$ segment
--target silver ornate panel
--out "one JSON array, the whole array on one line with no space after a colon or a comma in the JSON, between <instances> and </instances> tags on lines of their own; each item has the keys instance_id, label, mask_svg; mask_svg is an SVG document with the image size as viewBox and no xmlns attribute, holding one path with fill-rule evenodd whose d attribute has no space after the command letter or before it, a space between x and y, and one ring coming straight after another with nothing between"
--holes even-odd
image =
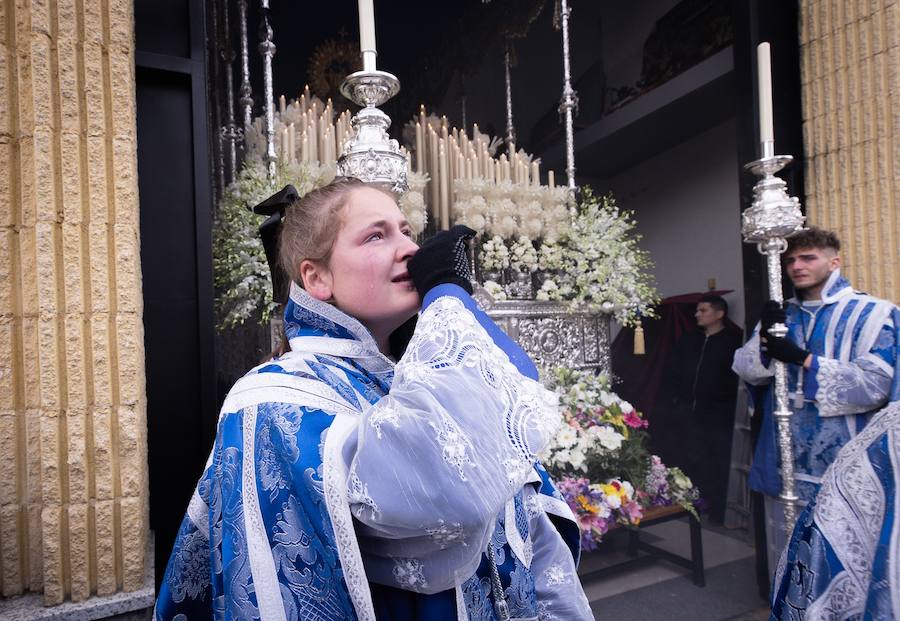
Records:
<instances>
[{"instance_id":1,"label":"silver ornate panel","mask_svg":"<svg viewBox=\"0 0 900 621\"><path fill-rule=\"evenodd\" d=\"M475 297L482 309L512 338L529 354L538 366L549 369L559 366L582 369L592 368L607 376L611 375L610 334L610 316L602 313L571 312L567 303L523 300L494 301L482 291L476 292Z\"/></svg>"}]
</instances>

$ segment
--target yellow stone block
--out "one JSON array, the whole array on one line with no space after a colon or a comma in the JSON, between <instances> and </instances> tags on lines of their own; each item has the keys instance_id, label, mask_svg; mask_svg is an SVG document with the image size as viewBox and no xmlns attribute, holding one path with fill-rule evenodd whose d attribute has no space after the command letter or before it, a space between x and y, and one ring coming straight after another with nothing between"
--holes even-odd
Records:
<instances>
[{"instance_id":1,"label":"yellow stone block","mask_svg":"<svg viewBox=\"0 0 900 621\"><path fill-rule=\"evenodd\" d=\"M42 498L45 505L59 505L63 502L61 474L60 470L62 462L62 445L60 441L60 421L58 413L42 410L41 414L41 468Z\"/></svg>"},{"instance_id":2,"label":"yellow stone block","mask_svg":"<svg viewBox=\"0 0 900 621\"><path fill-rule=\"evenodd\" d=\"M0 566L2 566L2 575L0 575L0 583L2 587L0 594L6 597L20 594L23 590L24 577L21 573L21 511L19 505L7 505L0 507Z\"/></svg>"},{"instance_id":3,"label":"yellow stone block","mask_svg":"<svg viewBox=\"0 0 900 621\"><path fill-rule=\"evenodd\" d=\"M132 47L134 39L133 4L127 0L110 0L108 6L108 10L110 26L110 41L112 45L127 48Z\"/></svg>"},{"instance_id":4,"label":"yellow stone block","mask_svg":"<svg viewBox=\"0 0 900 621\"><path fill-rule=\"evenodd\" d=\"M43 497L42 482L42 454L41 411L36 409L25 410L25 426L26 484L25 488L26 494L26 503L40 503Z\"/></svg>"},{"instance_id":5,"label":"yellow stone block","mask_svg":"<svg viewBox=\"0 0 900 621\"><path fill-rule=\"evenodd\" d=\"M0 226L6 227L15 225L16 219L18 197L13 195L13 190L11 186L11 173L0 175ZM8 136L3 135L5 125L0 125L0 170L7 171L12 171L13 161L13 146ZM0 61L0 71L4 70ZM2 95L0 95L0 105L2 105ZM0 81L0 90L4 87Z\"/></svg>"},{"instance_id":6,"label":"yellow stone block","mask_svg":"<svg viewBox=\"0 0 900 621\"><path fill-rule=\"evenodd\" d=\"M37 222L51 222L55 223L60 220L61 206L57 205L54 184L49 181L55 178L57 167L56 157L54 153L54 132L48 128L38 127L34 133L34 164L33 173L35 177L35 191L36 209L35 216Z\"/></svg>"},{"instance_id":7,"label":"yellow stone block","mask_svg":"<svg viewBox=\"0 0 900 621\"><path fill-rule=\"evenodd\" d=\"M113 48L110 52L109 57L111 81L111 90L119 96L113 109L109 111L114 139L126 139L133 144L136 131L136 112L134 100L135 85L133 72L134 60L129 51Z\"/></svg>"},{"instance_id":8,"label":"yellow stone block","mask_svg":"<svg viewBox=\"0 0 900 621\"><path fill-rule=\"evenodd\" d=\"M15 231L7 227L1 227L0 232L0 317L9 316L15 312L18 287L13 259L17 250L14 246L17 241ZM0 361L0 374L4 367Z\"/></svg>"},{"instance_id":9,"label":"yellow stone block","mask_svg":"<svg viewBox=\"0 0 900 621\"><path fill-rule=\"evenodd\" d=\"M20 175L18 179L19 196L17 201L18 211L18 217L17 222L20 226L33 227L36 221L37 200L35 195L36 189L36 178L34 172L35 144L34 139L31 135L33 125L26 125L28 133L20 136L18 142L20 169ZM20 127L24 124L20 116Z\"/></svg>"},{"instance_id":10,"label":"yellow stone block","mask_svg":"<svg viewBox=\"0 0 900 621\"><path fill-rule=\"evenodd\" d=\"M117 314L118 368L119 400L122 405L134 405L145 398L145 383L144 362L143 331L139 316L134 313Z\"/></svg>"},{"instance_id":11,"label":"yellow stone block","mask_svg":"<svg viewBox=\"0 0 900 621\"><path fill-rule=\"evenodd\" d=\"M82 254L84 230L82 226L77 224L62 224L62 266L64 274L63 280L65 304L64 310L68 314L85 312L84 297L85 293L82 280L83 270L83 258Z\"/></svg>"},{"instance_id":12,"label":"yellow stone block","mask_svg":"<svg viewBox=\"0 0 900 621\"><path fill-rule=\"evenodd\" d=\"M36 237L34 227L23 227L18 230L19 274L20 283L19 294L21 298L21 308L24 315L36 315L38 311Z\"/></svg>"},{"instance_id":13,"label":"yellow stone block","mask_svg":"<svg viewBox=\"0 0 900 621\"><path fill-rule=\"evenodd\" d=\"M59 225L55 223L39 221L35 228L36 262L37 273L36 277L38 309L40 313L49 315L57 313L61 310L58 292L57 271L61 266L57 266L57 252L60 241Z\"/></svg>"},{"instance_id":14,"label":"yellow stone block","mask_svg":"<svg viewBox=\"0 0 900 621\"><path fill-rule=\"evenodd\" d=\"M100 500L112 500L115 495L115 485L113 475L113 447L111 413L108 408L96 408L93 413L92 421L93 431L93 461L94 483L94 497Z\"/></svg>"},{"instance_id":15,"label":"yellow stone block","mask_svg":"<svg viewBox=\"0 0 900 621\"><path fill-rule=\"evenodd\" d=\"M64 598L64 575L62 537L62 511L60 506L56 504L43 506L41 513L43 548L43 573L44 601L45 605L53 605L61 603Z\"/></svg>"},{"instance_id":16,"label":"yellow stone block","mask_svg":"<svg viewBox=\"0 0 900 621\"><path fill-rule=\"evenodd\" d=\"M88 190L90 222L93 225L109 222L109 204L108 199L109 183L106 166L107 160L107 147L105 138L102 134L98 136L89 136L86 142L88 159ZM90 118L103 115L99 113L89 115Z\"/></svg>"},{"instance_id":17,"label":"yellow stone block","mask_svg":"<svg viewBox=\"0 0 900 621\"><path fill-rule=\"evenodd\" d=\"M65 418L66 424L67 445L66 458L68 489L68 502L73 503L87 503L90 499L89 479L90 457L87 453L88 440L87 436L86 413L81 408L67 411Z\"/></svg>"},{"instance_id":18,"label":"yellow stone block","mask_svg":"<svg viewBox=\"0 0 900 621\"><path fill-rule=\"evenodd\" d=\"M96 223L92 221L88 228L90 255L90 287L91 307L94 312L106 313L111 311L111 284L109 272L109 237L108 226L104 223Z\"/></svg>"},{"instance_id":19,"label":"yellow stone block","mask_svg":"<svg viewBox=\"0 0 900 621\"><path fill-rule=\"evenodd\" d=\"M115 224L114 231L116 266L117 309L121 313L138 313L142 307L142 296L140 274L140 253L138 233L132 225Z\"/></svg>"},{"instance_id":20,"label":"yellow stone block","mask_svg":"<svg viewBox=\"0 0 900 621\"><path fill-rule=\"evenodd\" d=\"M18 496L17 489L21 474L18 461L19 443L23 440L19 437L17 416L14 410L2 410L0 414L0 506L17 505L23 501Z\"/></svg>"},{"instance_id":21,"label":"yellow stone block","mask_svg":"<svg viewBox=\"0 0 900 621\"><path fill-rule=\"evenodd\" d=\"M60 169L62 180L62 209L63 221L68 224L81 224L84 219L84 208L82 192L81 139L78 128L70 130L64 130L60 136L61 149L60 153L61 159Z\"/></svg>"},{"instance_id":22,"label":"yellow stone block","mask_svg":"<svg viewBox=\"0 0 900 621\"><path fill-rule=\"evenodd\" d=\"M66 380L66 403L68 408L85 410L89 403L89 380L88 369L90 361L85 358L85 317L79 313L74 313L66 316L65 322Z\"/></svg>"},{"instance_id":23,"label":"yellow stone block","mask_svg":"<svg viewBox=\"0 0 900 621\"><path fill-rule=\"evenodd\" d=\"M89 138L102 137L106 134L106 124L104 92L103 48L101 42L85 42L83 49L85 84L92 86L85 91L86 101L86 109L92 113L86 115L87 131Z\"/></svg>"},{"instance_id":24,"label":"yellow stone block","mask_svg":"<svg viewBox=\"0 0 900 621\"><path fill-rule=\"evenodd\" d=\"M88 511L88 506L85 502L68 505L68 530L69 546L71 599L76 602L86 600L91 595L90 565L90 529Z\"/></svg>"},{"instance_id":25,"label":"yellow stone block","mask_svg":"<svg viewBox=\"0 0 900 621\"><path fill-rule=\"evenodd\" d=\"M31 48L32 92L27 94L31 96L31 102L33 106L33 122L37 128L53 128L55 124L52 107L53 98L52 87L51 59L50 38L45 36L36 36L31 38Z\"/></svg>"},{"instance_id":26,"label":"yellow stone block","mask_svg":"<svg viewBox=\"0 0 900 621\"><path fill-rule=\"evenodd\" d=\"M117 224L126 225L137 231L139 227L139 203L137 194L136 143L133 136L121 138L117 137L114 141L115 158L114 163L115 195L115 217Z\"/></svg>"},{"instance_id":27,"label":"yellow stone block","mask_svg":"<svg viewBox=\"0 0 900 621\"><path fill-rule=\"evenodd\" d=\"M10 51L5 42L0 40L0 137L8 137L13 135L11 125L10 108L11 102L9 97L10 93L9 68L10 62L9 55ZM0 23L6 23L0 15ZM0 39L4 37L0 34ZM2 13L2 9L0 9L0 14ZM4 29L0 29L4 33Z\"/></svg>"},{"instance_id":28,"label":"yellow stone block","mask_svg":"<svg viewBox=\"0 0 900 621\"><path fill-rule=\"evenodd\" d=\"M85 41L96 44L102 43L103 39L103 29L91 25L101 24L104 19L105 10L102 0L85 0L82 4L84 18L84 22L87 26L82 33Z\"/></svg>"},{"instance_id":29,"label":"yellow stone block","mask_svg":"<svg viewBox=\"0 0 900 621\"><path fill-rule=\"evenodd\" d=\"M142 497L123 498L120 502L121 515L122 549L123 587L124 591L133 591L142 587L144 580L144 572L147 537L146 510Z\"/></svg>"},{"instance_id":30,"label":"yellow stone block","mask_svg":"<svg viewBox=\"0 0 900 621\"><path fill-rule=\"evenodd\" d=\"M110 342L110 335L109 316L105 314L96 314L91 317L91 353L92 373L94 385L93 401L95 405L105 407L111 406L113 402L113 392L114 388L113 381Z\"/></svg>"},{"instance_id":31,"label":"yellow stone block","mask_svg":"<svg viewBox=\"0 0 900 621\"><path fill-rule=\"evenodd\" d=\"M41 406L40 382L41 378L40 359L40 350L38 334L38 319L33 316L27 316L20 320L22 345L21 369L13 370L22 372L19 382L24 388L23 394L25 408L37 408Z\"/></svg>"},{"instance_id":32,"label":"yellow stone block","mask_svg":"<svg viewBox=\"0 0 900 621\"><path fill-rule=\"evenodd\" d=\"M145 482L144 477L146 465L143 454L142 445L146 443L141 427L143 423L135 407L120 407L118 411L119 461L120 488L122 496L138 496L143 493Z\"/></svg>"},{"instance_id":33,"label":"yellow stone block","mask_svg":"<svg viewBox=\"0 0 900 621\"><path fill-rule=\"evenodd\" d=\"M16 402L15 391L15 372L18 368L14 354L14 345L15 341L14 332L16 328L14 321L9 316L0 318L0 404L5 408L13 408Z\"/></svg>"},{"instance_id":34,"label":"yellow stone block","mask_svg":"<svg viewBox=\"0 0 900 621\"><path fill-rule=\"evenodd\" d=\"M30 504L27 508L27 531L26 545L28 564L28 587L30 591L39 592L43 587L43 558L41 504Z\"/></svg>"},{"instance_id":35,"label":"yellow stone block","mask_svg":"<svg viewBox=\"0 0 900 621\"><path fill-rule=\"evenodd\" d=\"M102 596L114 593L117 589L116 562L117 550L114 501L110 500L96 501L94 505L95 517L95 539L97 566L97 594Z\"/></svg>"},{"instance_id":36,"label":"yellow stone block","mask_svg":"<svg viewBox=\"0 0 900 621\"><path fill-rule=\"evenodd\" d=\"M59 350L62 345L60 341L60 328L54 315L45 316L42 315L38 323L39 362L40 366L40 402L42 410L59 410L62 406L62 392L64 388L60 362Z\"/></svg>"}]
</instances>

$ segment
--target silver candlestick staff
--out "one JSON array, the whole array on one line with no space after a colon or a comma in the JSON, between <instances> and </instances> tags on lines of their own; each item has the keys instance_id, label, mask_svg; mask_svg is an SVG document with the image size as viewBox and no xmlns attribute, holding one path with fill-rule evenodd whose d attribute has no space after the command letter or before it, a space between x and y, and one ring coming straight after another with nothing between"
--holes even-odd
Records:
<instances>
[{"instance_id":1,"label":"silver candlestick staff","mask_svg":"<svg viewBox=\"0 0 900 621\"><path fill-rule=\"evenodd\" d=\"M232 65L236 57L231 41L231 30L229 18L229 2L225 0L223 4L222 22L223 28L223 36L221 40L220 55L224 64L226 99L226 123L221 129L222 136L228 145L229 163L228 161L229 182L234 182L237 172L237 144L243 134L235 124L233 71Z\"/></svg>"},{"instance_id":2,"label":"silver candlestick staff","mask_svg":"<svg viewBox=\"0 0 900 621\"><path fill-rule=\"evenodd\" d=\"M240 91L240 101L242 112L244 137L249 132L252 125L252 91L250 83L249 68L249 53L247 27L247 0L239 0L238 4L240 25L241 80Z\"/></svg>"},{"instance_id":3,"label":"silver candlestick staff","mask_svg":"<svg viewBox=\"0 0 900 621\"><path fill-rule=\"evenodd\" d=\"M506 122L506 135L505 139L508 157L512 158L516 149L516 136L513 118L511 78L512 44L508 36L505 41L504 56L505 82L506 110L507 117Z\"/></svg>"},{"instance_id":4,"label":"silver candlestick staff","mask_svg":"<svg viewBox=\"0 0 900 621\"><path fill-rule=\"evenodd\" d=\"M805 218L801 213L799 199L788 195L786 182L774 175L794 159L789 155L775 155L774 142L767 140L762 143L763 157L745 166L761 179L753 186L754 199L751 206L742 213L742 231L745 242L756 244L760 253L766 256L768 276L769 298L783 304L781 260L781 255L787 248L786 238L802 230ZM782 490L779 497L785 505L785 527L789 537L796 520L797 497L795 492L794 461L791 426L792 412L788 406L787 367L782 361L774 360L775 408L773 414L777 427L777 438L781 463ZM783 337L789 332L785 324L777 323L768 330L772 336Z\"/></svg>"},{"instance_id":5,"label":"silver candlestick staff","mask_svg":"<svg viewBox=\"0 0 900 621\"><path fill-rule=\"evenodd\" d=\"M577 94L571 84L569 29L569 21L571 10L567 0L561 0L557 8L562 36L563 50L564 83L562 97L559 108L560 115L564 115L566 148L566 163L567 183L570 190L574 193L576 188L575 177L574 150L574 115L577 114L578 102Z\"/></svg>"},{"instance_id":6,"label":"silver candlestick staff","mask_svg":"<svg viewBox=\"0 0 900 621\"><path fill-rule=\"evenodd\" d=\"M273 31L270 24L269 15L269 0L261 0L261 18L259 32L261 41L258 48L263 58L264 96L264 131L266 139L266 148L265 161L267 165L267 173L270 178L274 178L276 171L276 158L274 146L274 100L273 89L272 60L277 48L273 42Z\"/></svg>"}]
</instances>

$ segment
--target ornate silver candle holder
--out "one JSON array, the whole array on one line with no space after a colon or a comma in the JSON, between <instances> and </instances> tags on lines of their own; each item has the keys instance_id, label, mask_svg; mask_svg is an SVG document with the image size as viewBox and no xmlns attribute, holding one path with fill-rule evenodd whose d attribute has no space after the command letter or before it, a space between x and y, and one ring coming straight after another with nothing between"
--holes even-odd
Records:
<instances>
[{"instance_id":1,"label":"ornate silver candle holder","mask_svg":"<svg viewBox=\"0 0 900 621\"><path fill-rule=\"evenodd\" d=\"M786 238L802 230L805 220L800 208L799 199L788 195L786 182L774 175L794 160L790 155L774 155L774 143L766 142L763 146L763 157L744 166L761 178L754 186L754 201L742 214L742 232L745 242L756 244L759 252L767 257L769 297L781 304L783 300L780 256L787 248ZM782 490L779 497L785 505L785 527L789 537L796 521L797 496L795 491L794 464L791 425L792 412L788 406L787 371L785 364L775 360L775 409L773 413L777 427L777 438L781 463ZM773 336L783 337L789 332L785 325L777 323L769 331Z\"/></svg>"},{"instance_id":2,"label":"ornate silver candle holder","mask_svg":"<svg viewBox=\"0 0 900 621\"><path fill-rule=\"evenodd\" d=\"M387 131L391 123L390 117L377 107L395 95L400 89L399 80L393 75L383 71L373 70L355 72L347 77L341 85L341 94L363 108L351 119L351 125L356 131L355 135L344 144L337 166L338 175L358 178L366 182L382 183L390 186L394 192L401 194L407 191L407 161L396 140L390 139Z\"/></svg>"}]
</instances>

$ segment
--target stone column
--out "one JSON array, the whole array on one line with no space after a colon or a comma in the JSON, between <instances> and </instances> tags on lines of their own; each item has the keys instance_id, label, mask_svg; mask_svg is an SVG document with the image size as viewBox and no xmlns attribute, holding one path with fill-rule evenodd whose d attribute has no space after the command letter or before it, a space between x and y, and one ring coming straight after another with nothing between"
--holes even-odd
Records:
<instances>
[{"instance_id":1,"label":"stone column","mask_svg":"<svg viewBox=\"0 0 900 621\"><path fill-rule=\"evenodd\" d=\"M800 43L806 175L806 205L810 223L835 230L842 239L844 270L855 287L894 301L900 300L900 203L897 196L900 185L900 7L896 0L800 0Z\"/></svg>"},{"instance_id":2,"label":"stone column","mask_svg":"<svg viewBox=\"0 0 900 621\"><path fill-rule=\"evenodd\" d=\"M3 596L42 591L46 605L138 588L143 582L147 532L147 481L144 364L136 157L133 5L129 0L0 0L0 389L0 592Z\"/></svg>"}]
</instances>

